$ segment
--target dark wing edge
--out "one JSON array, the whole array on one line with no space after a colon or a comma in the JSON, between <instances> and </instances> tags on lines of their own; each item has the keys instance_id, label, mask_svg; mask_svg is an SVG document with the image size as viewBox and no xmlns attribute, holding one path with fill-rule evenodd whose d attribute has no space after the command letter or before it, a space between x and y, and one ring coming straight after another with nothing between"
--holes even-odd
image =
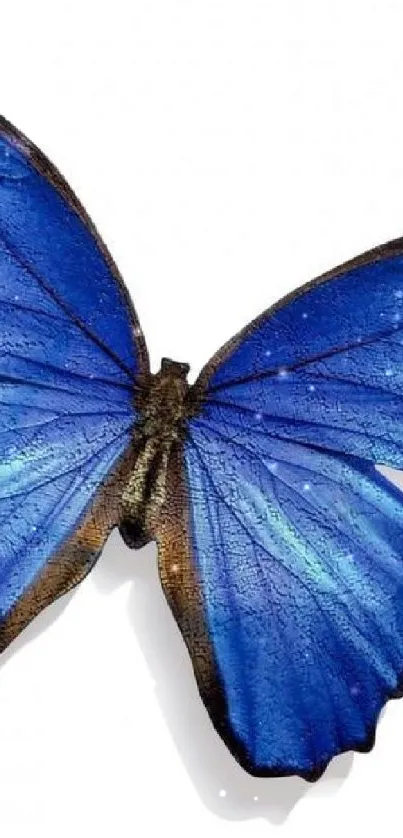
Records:
<instances>
[{"instance_id":1,"label":"dark wing edge","mask_svg":"<svg viewBox=\"0 0 403 838\"><path fill-rule=\"evenodd\" d=\"M147 377L150 369L148 350L135 308L128 290L117 266L93 222L77 197L61 173L39 148L1 114L0 116L0 133L20 151L24 153L38 173L44 177L56 190L77 215L91 234L109 269L117 283L129 315L133 330L133 338L136 348L141 369L141 377Z\"/></svg>"},{"instance_id":2,"label":"dark wing edge","mask_svg":"<svg viewBox=\"0 0 403 838\"><path fill-rule=\"evenodd\" d=\"M165 507L157 537L159 574L165 596L189 653L200 695L216 731L240 766L252 776L263 778L277 778L297 776L312 784L320 779L334 758L348 752L367 753L374 748L379 718L388 701L403 697L403 670L399 678L397 688L385 695L379 714L364 739L342 747L329 758L319 763L311 770L285 769L281 766L268 768L257 767L251 760L244 745L234 732L230 721L223 683L207 628L202 590L193 556L190 518L191 514L182 445L172 451L168 472Z\"/></svg>"},{"instance_id":3,"label":"dark wing edge","mask_svg":"<svg viewBox=\"0 0 403 838\"><path fill-rule=\"evenodd\" d=\"M351 270L373 264L382 260L399 256L403 254L403 237L400 237L373 248L308 281L286 295L255 318L224 344L213 356L202 369L192 388L196 404L208 387L210 380L218 369L235 351L246 337L252 334L259 326L285 306L312 289L341 276Z\"/></svg>"},{"instance_id":4,"label":"dark wing edge","mask_svg":"<svg viewBox=\"0 0 403 838\"><path fill-rule=\"evenodd\" d=\"M4 651L7 647L41 611L74 588L87 576L94 566L102 551L108 536L120 520L122 490L132 466L132 454L126 451L98 489L94 498L83 511L81 520L75 530L49 558L37 576L4 618L0 622L0 654Z\"/></svg>"},{"instance_id":5,"label":"dark wing edge","mask_svg":"<svg viewBox=\"0 0 403 838\"><path fill-rule=\"evenodd\" d=\"M198 582L197 572L191 556L190 528L190 512L186 489L182 446L178 445L172 451L167 472L166 496L164 510L161 516L157 538L159 575L165 596L189 652L199 692L216 730L239 762L244 764L243 746L234 739L226 717L226 705L212 646L209 640L205 619L201 587Z\"/></svg>"}]
</instances>

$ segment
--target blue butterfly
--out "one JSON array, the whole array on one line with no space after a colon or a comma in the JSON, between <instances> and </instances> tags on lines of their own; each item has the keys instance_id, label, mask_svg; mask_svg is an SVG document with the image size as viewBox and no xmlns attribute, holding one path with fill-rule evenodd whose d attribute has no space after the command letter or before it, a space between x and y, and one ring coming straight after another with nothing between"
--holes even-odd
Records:
<instances>
[{"instance_id":1,"label":"blue butterfly","mask_svg":"<svg viewBox=\"0 0 403 838\"><path fill-rule=\"evenodd\" d=\"M313 281L264 313L218 352L191 387L186 381L188 366L164 359L159 373L151 375L143 333L119 272L86 213L57 170L19 131L0 119L0 645L3 650L41 609L80 582L95 564L110 531L117 526L128 545L138 547L152 539L157 540L161 583L190 653L201 696L220 735L244 769L258 776L298 775L317 780L333 756L349 749L365 751L372 747L378 715L386 700L399 694L403 664L403 495L375 466L403 467L403 239L376 249Z\"/></svg>"}]
</instances>

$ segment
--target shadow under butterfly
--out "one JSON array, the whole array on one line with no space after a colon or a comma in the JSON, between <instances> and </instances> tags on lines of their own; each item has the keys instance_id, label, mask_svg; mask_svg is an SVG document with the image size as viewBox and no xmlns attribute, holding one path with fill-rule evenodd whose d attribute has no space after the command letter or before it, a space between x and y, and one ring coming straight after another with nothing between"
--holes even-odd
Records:
<instances>
[{"instance_id":1,"label":"shadow under butterfly","mask_svg":"<svg viewBox=\"0 0 403 838\"><path fill-rule=\"evenodd\" d=\"M0 643L3 650L46 605L79 583L94 565L110 532L117 526L127 545L137 548L155 539L162 586L190 653L199 690L216 729L240 764L254 776L298 775L308 780L318 779L333 756L349 750L367 751L373 746L377 718L386 700L399 695L403 670L403 494L375 466L403 468L403 239L377 248L303 287L255 320L215 355L191 387L187 382L188 365L164 359L159 373L151 375L146 346L134 309L116 267L89 218L57 170L20 132L0 119Z\"/></svg>"}]
</instances>

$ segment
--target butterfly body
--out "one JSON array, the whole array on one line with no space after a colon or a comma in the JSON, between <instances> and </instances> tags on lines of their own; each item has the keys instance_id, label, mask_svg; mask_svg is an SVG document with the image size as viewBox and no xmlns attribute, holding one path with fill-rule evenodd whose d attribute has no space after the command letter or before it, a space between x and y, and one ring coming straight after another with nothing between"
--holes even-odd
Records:
<instances>
[{"instance_id":1,"label":"butterfly body","mask_svg":"<svg viewBox=\"0 0 403 838\"><path fill-rule=\"evenodd\" d=\"M207 364L192 387L185 381L189 366L163 359L160 372L151 374L145 341L134 309L116 265L77 198L57 170L31 142L0 117L0 650L4 649L39 611L80 582L93 567L111 530L117 526L128 546L137 547L155 539L162 587L190 653L199 690L216 729L241 765L256 776L296 775L316 780L334 756L348 750L366 751L372 747L380 711L388 699L400 694L403 672L403 494L376 467L403 468L403 238L374 249L304 286L264 313L231 340Z\"/></svg>"},{"instance_id":2,"label":"butterfly body","mask_svg":"<svg viewBox=\"0 0 403 838\"><path fill-rule=\"evenodd\" d=\"M189 369L188 365L163 358L159 373L149 376L137 399L139 418L133 438L133 467L128 483L123 492L123 520L120 526L121 533L127 545L137 548L144 545L157 536L159 518L165 501L166 492L167 471L172 449L185 436L185 424L192 412L192 401L189 397L190 389L186 379Z\"/></svg>"}]
</instances>

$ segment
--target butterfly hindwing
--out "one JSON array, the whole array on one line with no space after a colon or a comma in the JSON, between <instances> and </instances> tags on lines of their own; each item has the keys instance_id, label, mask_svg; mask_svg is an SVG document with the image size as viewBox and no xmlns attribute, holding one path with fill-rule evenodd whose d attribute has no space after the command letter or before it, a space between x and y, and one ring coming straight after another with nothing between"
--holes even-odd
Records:
<instances>
[{"instance_id":1,"label":"butterfly hindwing","mask_svg":"<svg viewBox=\"0 0 403 838\"><path fill-rule=\"evenodd\" d=\"M216 727L245 768L258 775L298 774L311 780L319 776L333 756L348 749L367 750L372 746L378 714L386 700L397 693L403 671L403 496L374 466L379 462L399 469L403 462L403 320L403 261L401 241L376 250L314 282L259 318L224 348L203 371L192 392L200 407L187 426L182 477L187 508L181 523L181 565L194 581L190 589L197 591L199 629L204 645L204 660L209 660L208 677L202 674L186 593L171 604L181 625L180 613L189 614L181 628L193 657L200 690ZM168 589L169 569L175 561L171 535L165 538L163 581ZM180 512L169 513L174 521Z\"/></svg>"},{"instance_id":2,"label":"butterfly hindwing","mask_svg":"<svg viewBox=\"0 0 403 838\"><path fill-rule=\"evenodd\" d=\"M117 493L137 417L134 402L134 392L148 369L146 349L136 317L117 269L85 212L54 166L24 137L2 118L0 122L0 641L2 649L40 609L81 579L98 556L107 535L118 519Z\"/></svg>"}]
</instances>

